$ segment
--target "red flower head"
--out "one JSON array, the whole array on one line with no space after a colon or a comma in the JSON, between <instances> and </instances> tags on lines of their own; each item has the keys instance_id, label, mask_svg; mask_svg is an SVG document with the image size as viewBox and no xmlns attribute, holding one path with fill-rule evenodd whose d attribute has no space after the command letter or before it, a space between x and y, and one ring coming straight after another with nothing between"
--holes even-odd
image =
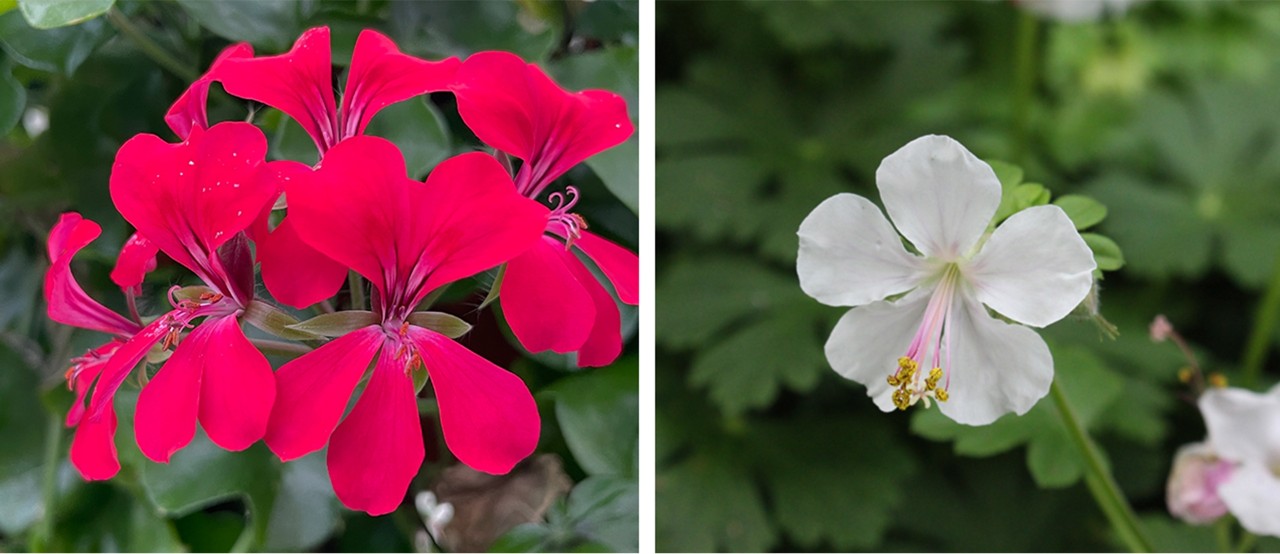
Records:
<instances>
[{"instance_id":1,"label":"red flower head","mask_svg":"<svg viewBox=\"0 0 1280 554\"><path fill-rule=\"evenodd\" d=\"M116 391L133 368L163 339L163 349L175 345L193 320L206 318L183 339L162 369L142 390L136 410L135 434L143 454L162 463L194 437L197 418L215 443L232 450L244 449L263 436L275 392L274 378L267 360L246 340L236 318L253 298L252 262L243 230L279 193L274 172L282 166L263 163L267 143L260 130L246 123L222 123L205 131L195 126L185 142L171 145L152 135L138 135L124 144L117 154L110 181L111 195L118 210L139 232L123 249L117 268L117 282L127 289L140 284L141 269L152 263L156 247L201 278L209 290L197 298L173 299L174 309L142 328L126 320L127 328L89 327L116 333L119 338L79 359L72 378L82 399L96 376L87 412L78 404L69 415L68 424L78 424L70 458L84 477L91 479L108 479L120 469L113 444L115 421L112 403ZM56 291L48 297L53 319L79 326L107 318L67 320L58 316L71 307L86 313L84 293L63 284L70 272L64 268L71 255L98 234L97 225L65 216L50 237L51 258L56 261L45 282Z\"/></svg>"},{"instance_id":2,"label":"red flower head","mask_svg":"<svg viewBox=\"0 0 1280 554\"><path fill-rule=\"evenodd\" d=\"M622 142L634 132L622 97L599 89L570 94L556 84L540 68L506 52L483 52L470 56L460 67L454 88L461 117L483 142L525 161L515 178L518 191L528 198L537 198L551 182L588 157ZM578 352L579 366L602 366L611 363L621 351L620 316L611 296L569 248L573 246L592 259L611 282L623 303L638 304L638 259L634 253L586 231L586 221L569 211L577 201L577 190L570 186L565 193L553 193L549 198L557 204L552 210L543 209L546 235L533 248L507 264L499 296L507 320L519 342L530 351Z\"/></svg>"},{"instance_id":3,"label":"red flower head","mask_svg":"<svg viewBox=\"0 0 1280 554\"><path fill-rule=\"evenodd\" d=\"M511 180L493 157L479 153L460 155L438 164L424 184L407 178L404 160L396 147L382 138L364 136L348 139L329 150L314 173L298 172L286 187L297 235L324 255L350 267L373 283L377 324L355 330L283 366L277 373L279 392L265 441L282 460L296 459L329 443L328 466L335 492L346 506L373 514L389 513L399 504L425 456L411 372L426 369L437 397L445 441L461 461L484 472L504 473L535 449L541 424L533 398L521 380L437 332L414 324L412 310L433 289L501 264L536 241L545 224L539 205L515 194ZM374 357L376 361L366 388L351 413L339 424L350 396Z\"/></svg>"}]
</instances>

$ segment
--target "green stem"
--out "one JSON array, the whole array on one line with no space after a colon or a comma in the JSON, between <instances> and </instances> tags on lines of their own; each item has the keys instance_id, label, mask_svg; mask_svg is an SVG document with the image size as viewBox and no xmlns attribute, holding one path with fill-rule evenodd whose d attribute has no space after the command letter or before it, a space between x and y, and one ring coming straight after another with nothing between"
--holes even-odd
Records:
<instances>
[{"instance_id":1,"label":"green stem","mask_svg":"<svg viewBox=\"0 0 1280 554\"><path fill-rule=\"evenodd\" d=\"M1264 363L1272 342L1272 338L1277 321L1280 316L1280 258L1273 269L1273 274L1256 313L1254 323L1243 356L1243 374L1242 385L1247 388L1256 386Z\"/></svg>"},{"instance_id":2,"label":"green stem","mask_svg":"<svg viewBox=\"0 0 1280 554\"><path fill-rule=\"evenodd\" d=\"M1242 553L1251 551L1257 539L1257 536L1247 530L1243 530L1239 542L1235 548L1234 551L1238 553Z\"/></svg>"},{"instance_id":3,"label":"green stem","mask_svg":"<svg viewBox=\"0 0 1280 554\"><path fill-rule=\"evenodd\" d=\"M46 432L46 442L42 467L43 471L42 492L44 507L44 513L37 531L37 538L32 541L33 550L44 551L49 551L49 542L54 535L54 529L56 514L57 471L63 428L61 418L56 414L50 414Z\"/></svg>"},{"instance_id":4,"label":"green stem","mask_svg":"<svg viewBox=\"0 0 1280 554\"><path fill-rule=\"evenodd\" d=\"M352 269L348 276L348 283L350 295L351 307L352 310L366 310L363 286L363 282L361 276Z\"/></svg>"},{"instance_id":5,"label":"green stem","mask_svg":"<svg viewBox=\"0 0 1280 554\"><path fill-rule=\"evenodd\" d=\"M1061 417L1086 464L1086 482L1097 503L1103 511L1118 534L1132 552L1153 552L1150 541L1144 534L1130 505L1104 463L1102 454L1081 423L1056 379L1051 386L1051 392Z\"/></svg>"},{"instance_id":6,"label":"green stem","mask_svg":"<svg viewBox=\"0 0 1280 554\"><path fill-rule=\"evenodd\" d=\"M194 81L200 77L197 73L172 56L161 46L151 39L139 28L135 25L118 9L113 7L106 14L106 18L119 32L130 40L145 54L162 67L181 78L189 82Z\"/></svg>"},{"instance_id":7,"label":"green stem","mask_svg":"<svg viewBox=\"0 0 1280 554\"><path fill-rule=\"evenodd\" d=\"M1223 517L1218 520L1215 524L1215 533L1218 544L1218 551L1224 553L1232 552L1231 528L1233 523L1231 518Z\"/></svg>"},{"instance_id":8,"label":"green stem","mask_svg":"<svg viewBox=\"0 0 1280 554\"><path fill-rule=\"evenodd\" d=\"M1012 143L1010 147L1011 161L1016 164L1023 164L1029 140L1029 123L1035 83L1035 54L1038 30L1038 23L1028 10L1015 10L1019 13L1018 17L1015 56L1015 74L1012 127L1010 136Z\"/></svg>"}]
</instances>

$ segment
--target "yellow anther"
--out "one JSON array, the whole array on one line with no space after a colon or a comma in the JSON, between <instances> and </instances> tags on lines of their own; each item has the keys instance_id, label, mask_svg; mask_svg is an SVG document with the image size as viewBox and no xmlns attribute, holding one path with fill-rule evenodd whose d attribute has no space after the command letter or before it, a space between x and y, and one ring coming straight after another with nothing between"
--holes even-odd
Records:
<instances>
[{"instance_id":1,"label":"yellow anther","mask_svg":"<svg viewBox=\"0 0 1280 554\"><path fill-rule=\"evenodd\" d=\"M888 376L887 381L890 386L895 387L900 386L901 382L896 374L892 374Z\"/></svg>"},{"instance_id":2,"label":"yellow anther","mask_svg":"<svg viewBox=\"0 0 1280 554\"><path fill-rule=\"evenodd\" d=\"M949 396L948 392L944 389L939 389L935 391L935 396L939 402L945 402L948 400Z\"/></svg>"},{"instance_id":3,"label":"yellow anther","mask_svg":"<svg viewBox=\"0 0 1280 554\"><path fill-rule=\"evenodd\" d=\"M1207 380L1210 386L1218 388L1225 388L1228 384L1228 380L1223 374L1215 372L1209 375Z\"/></svg>"},{"instance_id":4,"label":"yellow anther","mask_svg":"<svg viewBox=\"0 0 1280 554\"><path fill-rule=\"evenodd\" d=\"M1180 382L1185 384L1190 382L1192 378L1193 374L1191 368L1184 367L1179 370L1177 374L1178 379Z\"/></svg>"},{"instance_id":5,"label":"yellow anther","mask_svg":"<svg viewBox=\"0 0 1280 554\"><path fill-rule=\"evenodd\" d=\"M943 375L942 370L937 367L930 370L929 379L936 381L940 379Z\"/></svg>"}]
</instances>

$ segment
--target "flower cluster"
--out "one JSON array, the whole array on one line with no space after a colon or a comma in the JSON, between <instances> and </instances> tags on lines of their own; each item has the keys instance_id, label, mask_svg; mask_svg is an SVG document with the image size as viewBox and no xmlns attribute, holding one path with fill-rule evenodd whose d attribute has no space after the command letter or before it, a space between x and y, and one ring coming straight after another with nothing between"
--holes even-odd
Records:
<instances>
[{"instance_id":1,"label":"flower cluster","mask_svg":"<svg viewBox=\"0 0 1280 554\"><path fill-rule=\"evenodd\" d=\"M50 232L45 297L53 321L109 334L109 341L75 359L66 379L78 397L65 422L75 428L70 460L85 479L109 479L118 472L113 397L137 365L159 365L138 396L134 427L137 444L146 458L163 463L193 440L198 422L215 445L239 451L261 439L285 462L326 447L333 490L346 506L373 514L388 513L400 504L425 455L414 382L424 371L435 392L445 442L460 461L483 472L505 473L536 449L540 418L530 391L520 379L454 341L467 327L443 313L417 311L427 297L447 284L505 265L498 298L515 337L530 351L576 352L579 366L609 365L621 352L620 317L612 295L575 252L592 260L624 303L637 304L637 255L587 231L587 221L571 211L579 194L573 187L544 195L560 176L585 159L625 140L634 132L622 98L607 91L566 92L538 68L507 52L487 52L432 62L401 53L388 37L367 29L358 38L340 98L335 98L328 28L307 30L283 55L256 57L248 43L229 46L168 111L165 121L182 142L171 143L149 133L135 136L118 149L109 188L116 209L137 231L123 246L111 277L127 298L131 314L117 314L87 295L71 274L71 259L102 232L97 224L74 213L65 213ZM453 92L462 119L482 142L521 163L513 174L490 153L466 153L442 161L422 183L408 178L403 154L392 142L362 133L380 108L429 93ZM371 283L370 305L320 317L342 322L313 337L318 347L275 369L240 327L246 322L279 332L254 314L282 314L273 301L299 308L331 304L351 274ZM288 160L268 161L264 132L248 122L209 123L205 101L214 82L231 95L275 107L301 124L321 154L314 167ZM191 271L203 284L169 289L170 311L150 316L139 314L134 300L160 252ZM352 409L342 417L365 374L368 380ZM256 286L259 270L268 298Z\"/></svg>"}]
</instances>

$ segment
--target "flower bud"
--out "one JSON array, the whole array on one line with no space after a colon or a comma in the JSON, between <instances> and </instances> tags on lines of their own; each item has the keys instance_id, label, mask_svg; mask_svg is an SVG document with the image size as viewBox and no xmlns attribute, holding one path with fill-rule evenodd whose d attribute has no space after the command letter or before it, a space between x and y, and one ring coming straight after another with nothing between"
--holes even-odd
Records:
<instances>
[{"instance_id":1,"label":"flower bud","mask_svg":"<svg viewBox=\"0 0 1280 554\"><path fill-rule=\"evenodd\" d=\"M1205 443L1193 443L1184 446L1177 452L1167 486L1167 504L1171 514L1191 524L1209 524L1227 513L1227 507L1218 494L1218 487L1229 478L1235 469L1235 464L1219 458L1213 450Z\"/></svg>"}]
</instances>

